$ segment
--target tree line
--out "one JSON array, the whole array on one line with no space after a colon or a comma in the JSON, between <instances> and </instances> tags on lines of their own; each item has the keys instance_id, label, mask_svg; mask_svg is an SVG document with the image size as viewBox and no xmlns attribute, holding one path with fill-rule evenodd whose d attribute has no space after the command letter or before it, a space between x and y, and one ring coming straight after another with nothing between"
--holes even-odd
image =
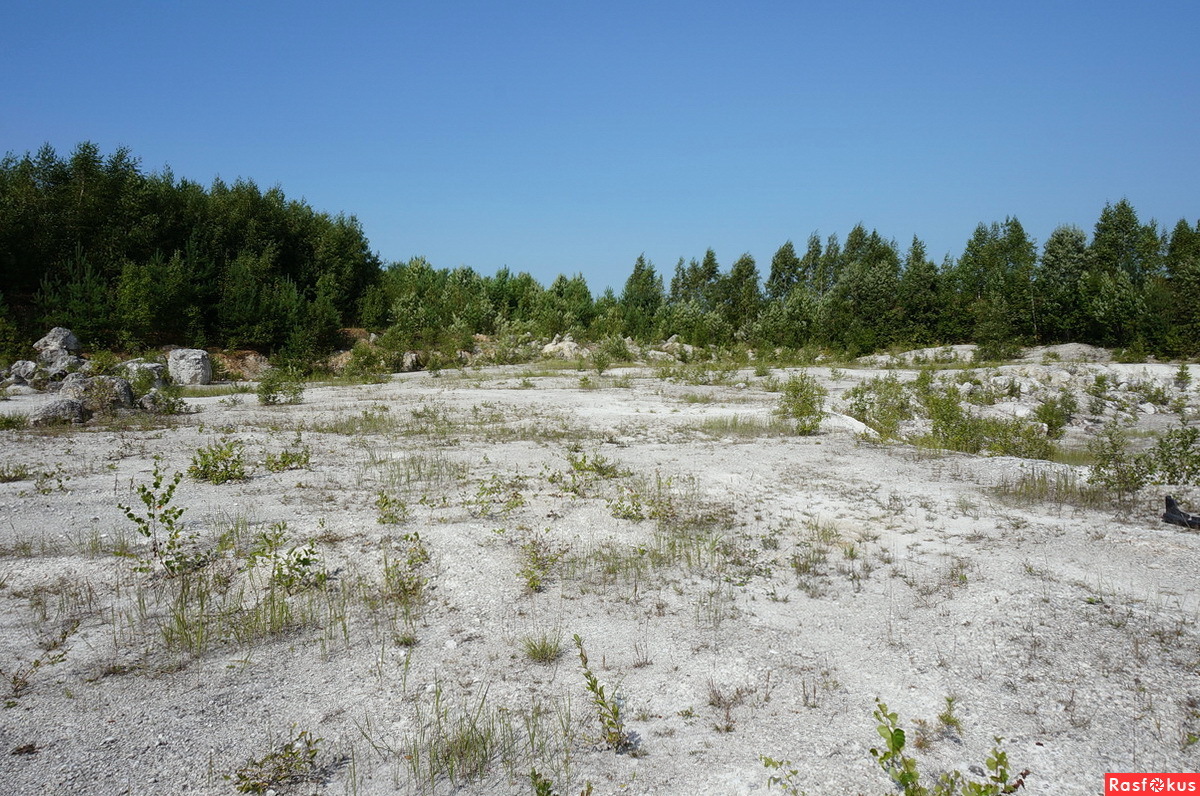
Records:
<instances>
[{"instance_id":1,"label":"tree line","mask_svg":"<svg viewBox=\"0 0 1200 796\"><path fill-rule=\"evenodd\" d=\"M711 248L700 259L679 260L669 277L639 256L621 290L594 295L582 275L560 275L548 285L505 268L488 277L466 267L439 270L422 258L382 264L354 216L331 216L247 180L203 186L167 172L144 174L128 149L104 157L94 144L83 143L64 159L49 148L0 162L0 350L51 325L71 326L91 347L113 346L129 350L168 343L257 349L293 361L311 362L343 343L337 330L353 325L383 332L384 345L394 349L470 349L475 334L545 338L568 333L583 341L626 335L644 343L675 335L688 344L834 348L855 355L889 347L975 342L993 346L1082 342L1174 357L1200 354L1200 225L1181 220L1170 231L1140 219L1126 199L1105 205L1090 236L1078 227L1060 226L1039 248L1015 217L977 227L959 257L934 263L917 237L905 248L858 224L846 236L810 234L801 254L791 240L778 247L764 277L753 257L744 254L724 270Z\"/></svg>"}]
</instances>

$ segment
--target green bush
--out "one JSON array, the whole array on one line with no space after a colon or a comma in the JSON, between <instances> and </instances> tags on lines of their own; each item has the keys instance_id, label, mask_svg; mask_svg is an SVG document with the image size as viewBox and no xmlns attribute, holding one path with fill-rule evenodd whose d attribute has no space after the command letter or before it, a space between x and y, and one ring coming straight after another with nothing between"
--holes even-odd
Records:
<instances>
[{"instance_id":1,"label":"green bush","mask_svg":"<svg viewBox=\"0 0 1200 796\"><path fill-rule=\"evenodd\" d=\"M1066 425L1073 419L1075 413L1078 409L1078 405L1074 395L1067 390L1063 390L1058 396L1050 397L1042 401L1036 409L1034 415L1036 419L1047 426L1047 434L1050 439L1059 439L1063 436Z\"/></svg>"},{"instance_id":2,"label":"green bush","mask_svg":"<svg viewBox=\"0 0 1200 796\"><path fill-rule=\"evenodd\" d=\"M257 391L258 400L261 405L298 404L303 400L304 384L298 372L287 368L273 368L262 375Z\"/></svg>"},{"instance_id":3,"label":"green bush","mask_svg":"<svg viewBox=\"0 0 1200 796\"><path fill-rule=\"evenodd\" d=\"M243 446L240 441L232 440L224 443L218 443L200 448L192 458L188 473L191 477L217 485L232 481L246 480L247 476L243 456Z\"/></svg>"},{"instance_id":4,"label":"green bush","mask_svg":"<svg viewBox=\"0 0 1200 796\"><path fill-rule=\"evenodd\" d=\"M875 377L852 388L845 393L844 398L847 402L847 414L864 423L884 439L897 437L900 422L911 419L914 414L908 389L893 373L883 377Z\"/></svg>"},{"instance_id":5,"label":"green bush","mask_svg":"<svg viewBox=\"0 0 1200 796\"><path fill-rule=\"evenodd\" d=\"M811 376L806 371L792 376L784 385L778 409L778 414L796 421L796 434L809 435L816 433L824 413L824 403L828 392Z\"/></svg>"}]
</instances>

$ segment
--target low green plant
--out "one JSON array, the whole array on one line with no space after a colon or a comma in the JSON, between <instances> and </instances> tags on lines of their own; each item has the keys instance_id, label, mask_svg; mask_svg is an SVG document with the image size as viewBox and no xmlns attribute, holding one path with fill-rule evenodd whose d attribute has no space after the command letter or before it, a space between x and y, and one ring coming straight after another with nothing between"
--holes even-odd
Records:
<instances>
[{"instance_id":1,"label":"low green plant","mask_svg":"<svg viewBox=\"0 0 1200 796\"><path fill-rule=\"evenodd\" d=\"M240 793L255 794L265 794L278 788L304 783L320 781L323 777L317 761L321 739L313 737L306 729L298 733L293 739L258 759L250 759L232 775L225 777L234 782L235 789Z\"/></svg>"},{"instance_id":2,"label":"low green plant","mask_svg":"<svg viewBox=\"0 0 1200 796\"><path fill-rule=\"evenodd\" d=\"M384 491L379 491L376 496L375 505L377 512L377 522L381 524L401 524L407 521L411 515L411 510L405 501Z\"/></svg>"},{"instance_id":3,"label":"low green plant","mask_svg":"<svg viewBox=\"0 0 1200 796\"><path fill-rule=\"evenodd\" d=\"M27 465L18 464L0 466L0 483L7 483L25 480L31 478L32 472Z\"/></svg>"},{"instance_id":4,"label":"low green plant","mask_svg":"<svg viewBox=\"0 0 1200 796\"><path fill-rule=\"evenodd\" d=\"M0 431L24 429L28 427L28 414L22 413L11 413L9 414L0 414Z\"/></svg>"},{"instance_id":5,"label":"low green plant","mask_svg":"<svg viewBox=\"0 0 1200 796\"><path fill-rule=\"evenodd\" d=\"M561 634L543 631L538 634L524 637L521 642L522 648L527 658L534 662L542 664L552 664L561 657L563 651Z\"/></svg>"},{"instance_id":6,"label":"low green plant","mask_svg":"<svg viewBox=\"0 0 1200 796\"><path fill-rule=\"evenodd\" d=\"M1062 390L1058 396L1052 396L1043 400L1034 411L1034 416L1037 421L1046 425L1048 438L1057 440L1062 438L1066 426L1070 423L1078 409L1078 404L1073 394L1068 390Z\"/></svg>"},{"instance_id":7,"label":"low green plant","mask_svg":"<svg viewBox=\"0 0 1200 796\"><path fill-rule=\"evenodd\" d=\"M768 790L778 787L789 796L805 796L805 792L799 787L800 771L793 766L792 760L777 760L761 754L760 760L769 771L776 771L781 773L770 774L768 778Z\"/></svg>"},{"instance_id":8,"label":"low green plant","mask_svg":"<svg viewBox=\"0 0 1200 796\"><path fill-rule=\"evenodd\" d=\"M573 470L580 473L589 472L604 478L614 478L629 474L620 468L618 463L598 453L594 453L589 457L586 453L582 453L577 456L572 453L568 453L567 458Z\"/></svg>"},{"instance_id":9,"label":"low green plant","mask_svg":"<svg viewBox=\"0 0 1200 796\"><path fill-rule=\"evenodd\" d=\"M424 601L428 582L424 569L431 559L430 552L418 532L403 534L402 540L405 545L402 556L393 558L385 553L383 561L383 569L384 583L381 591L384 598L398 602L405 609L414 608Z\"/></svg>"},{"instance_id":10,"label":"low green plant","mask_svg":"<svg viewBox=\"0 0 1200 796\"><path fill-rule=\"evenodd\" d=\"M972 780L957 770L943 773L932 788L922 785L918 762L906 752L907 737L905 731L899 726L898 713L888 711L888 706L877 698L873 715L877 723L877 731L884 741L883 747L871 747L870 752L906 796L997 796L1014 793L1024 786L1025 778L1030 773L1027 769L1013 777L1010 771L1007 753L999 748L1003 739L997 736L992 750L984 762L987 773L984 780ZM952 704L948 712L953 719Z\"/></svg>"},{"instance_id":11,"label":"low green plant","mask_svg":"<svg viewBox=\"0 0 1200 796\"><path fill-rule=\"evenodd\" d=\"M284 368L271 368L261 377L257 390L258 402L263 405L298 404L303 400L304 384L300 374L295 370Z\"/></svg>"},{"instance_id":12,"label":"low green plant","mask_svg":"<svg viewBox=\"0 0 1200 796\"><path fill-rule=\"evenodd\" d=\"M642 502L641 496L634 488L622 488L616 499L608 501L608 505L611 514L614 518L635 521L640 521L646 519L646 515Z\"/></svg>"},{"instance_id":13,"label":"low green plant","mask_svg":"<svg viewBox=\"0 0 1200 796\"><path fill-rule=\"evenodd\" d=\"M616 698L608 696L604 687L590 668L583 640L579 633L573 636L582 666L586 688L590 695L603 731L603 739L606 745L613 749L619 754L633 750L634 746L622 720L620 704Z\"/></svg>"},{"instance_id":14,"label":"low green plant","mask_svg":"<svg viewBox=\"0 0 1200 796\"><path fill-rule=\"evenodd\" d=\"M269 472L276 473L300 469L309 469L312 451L306 446L298 450L292 450L286 449L277 454L268 453L265 458L264 465Z\"/></svg>"},{"instance_id":15,"label":"low green plant","mask_svg":"<svg viewBox=\"0 0 1200 796\"><path fill-rule=\"evenodd\" d=\"M784 385L778 408L779 414L795 421L795 432L800 435L812 435L818 430L824 413L824 403L828 393L808 372L801 372L790 377Z\"/></svg>"},{"instance_id":16,"label":"low green plant","mask_svg":"<svg viewBox=\"0 0 1200 796\"><path fill-rule=\"evenodd\" d=\"M237 439L200 447L192 458L188 473L192 478L218 485L233 481L247 480L247 476L243 456L243 444Z\"/></svg>"},{"instance_id":17,"label":"low green plant","mask_svg":"<svg viewBox=\"0 0 1200 796\"><path fill-rule=\"evenodd\" d=\"M541 593L555 567L567 552L566 548L554 544L549 537L549 528L543 534L531 535L521 544L522 562L519 574L531 592Z\"/></svg>"}]
</instances>

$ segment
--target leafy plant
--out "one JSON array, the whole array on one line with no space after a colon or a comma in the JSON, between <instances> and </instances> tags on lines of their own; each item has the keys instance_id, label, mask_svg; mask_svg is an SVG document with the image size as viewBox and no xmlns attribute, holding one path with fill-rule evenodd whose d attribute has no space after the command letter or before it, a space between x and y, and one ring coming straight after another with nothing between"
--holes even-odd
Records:
<instances>
[{"instance_id":1,"label":"leafy plant","mask_svg":"<svg viewBox=\"0 0 1200 796\"><path fill-rule=\"evenodd\" d=\"M378 512L377 522L381 524L400 524L408 520L411 515L411 511L404 500L391 495L384 491L379 491L374 504Z\"/></svg>"},{"instance_id":2,"label":"leafy plant","mask_svg":"<svg viewBox=\"0 0 1200 796\"><path fill-rule=\"evenodd\" d=\"M798 782L800 775L799 769L793 768L792 760L777 760L763 754L759 759L768 770L782 772L777 774L771 774L768 778L768 790L777 786L786 794L790 796L804 796L805 792L800 789Z\"/></svg>"},{"instance_id":3,"label":"leafy plant","mask_svg":"<svg viewBox=\"0 0 1200 796\"><path fill-rule=\"evenodd\" d=\"M1073 394L1067 390L1063 390L1060 395L1047 398L1041 402L1034 412L1034 418L1047 426L1047 436L1051 439L1060 439L1063 435L1066 425L1071 422L1078 406Z\"/></svg>"},{"instance_id":4,"label":"leafy plant","mask_svg":"<svg viewBox=\"0 0 1200 796\"><path fill-rule=\"evenodd\" d=\"M646 518L640 494L632 488L623 488L617 498L607 502L613 518L635 521L640 521Z\"/></svg>"},{"instance_id":5,"label":"leafy plant","mask_svg":"<svg viewBox=\"0 0 1200 796\"><path fill-rule=\"evenodd\" d=\"M546 582L556 565L566 553L566 549L552 544L546 532L540 535L532 535L521 544L523 563L519 573L531 592L540 592L544 590Z\"/></svg>"},{"instance_id":6,"label":"leafy plant","mask_svg":"<svg viewBox=\"0 0 1200 796\"><path fill-rule=\"evenodd\" d=\"M161 466L161 456L155 456L151 483L137 485L136 491L144 508L144 513L138 513L132 507L119 503L118 507L135 526L140 534L151 540L151 554L154 559L163 558L164 547L168 555L164 562L169 571L174 571L180 562L175 554L181 545L183 528L181 518L185 511L183 507L171 505L176 490L183 477L182 473L176 472L169 482ZM160 534L165 534L165 541L160 541Z\"/></svg>"},{"instance_id":7,"label":"leafy plant","mask_svg":"<svg viewBox=\"0 0 1200 796\"><path fill-rule=\"evenodd\" d=\"M243 452L243 444L235 439L221 443L217 443L199 448L193 457L188 472L191 477L217 485L233 481L247 480Z\"/></svg>"},{"instance_id":8,"label":"leafy plant","mask_svg":"<svg viewBox=\"0 0 1200 796\"><path fill-rule=\"evenodd\" d=\"M596 709L598 718L603 729L603 741L619 753L630 751L634 748L632 741L624 727L620 704L616 698L608 696L604 687L590 668L582 637L578 633L573 636L581 662L587 691L591 694L593 704Z\"/></svg>"}]
</instances>

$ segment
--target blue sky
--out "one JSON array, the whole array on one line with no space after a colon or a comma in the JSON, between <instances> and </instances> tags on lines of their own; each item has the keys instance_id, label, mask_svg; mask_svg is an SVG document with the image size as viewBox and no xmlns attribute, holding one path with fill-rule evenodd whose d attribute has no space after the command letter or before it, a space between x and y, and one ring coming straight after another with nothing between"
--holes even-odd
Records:
<instances>
[{"instance_id":1,"label":"blue sky","mask_svg":"<svg viewBox=\"0 0 1200 796\"><path fill-rule=\"evenodd\" d=\"M643 251L668 278L678 257L699 257L711 246L725 269L744 251L754 255L765 278L773 252L789 238L801 249L810 232L846 234L858 221L905 246L918 234L935 260L959 254L977 224L1016 215L1040 244L1062 222L1091 229L1105 202L1128 198L1142 217L1168 225L1200 217L1200 3L1034 2L501 2L69 2L9 0L0 11L5 42L0 51L0 150L21 154L48 142L65 155L81 140L95 141L105 153L128 145L148 172L170 166L176 175L202 182L247 177L325 211L354 213L385 261L424 255L437 267L468 265L487 275L506 265L548 283L556 274L582 272L594 291L620 286Z\"/></svg>"}]
</instances>

